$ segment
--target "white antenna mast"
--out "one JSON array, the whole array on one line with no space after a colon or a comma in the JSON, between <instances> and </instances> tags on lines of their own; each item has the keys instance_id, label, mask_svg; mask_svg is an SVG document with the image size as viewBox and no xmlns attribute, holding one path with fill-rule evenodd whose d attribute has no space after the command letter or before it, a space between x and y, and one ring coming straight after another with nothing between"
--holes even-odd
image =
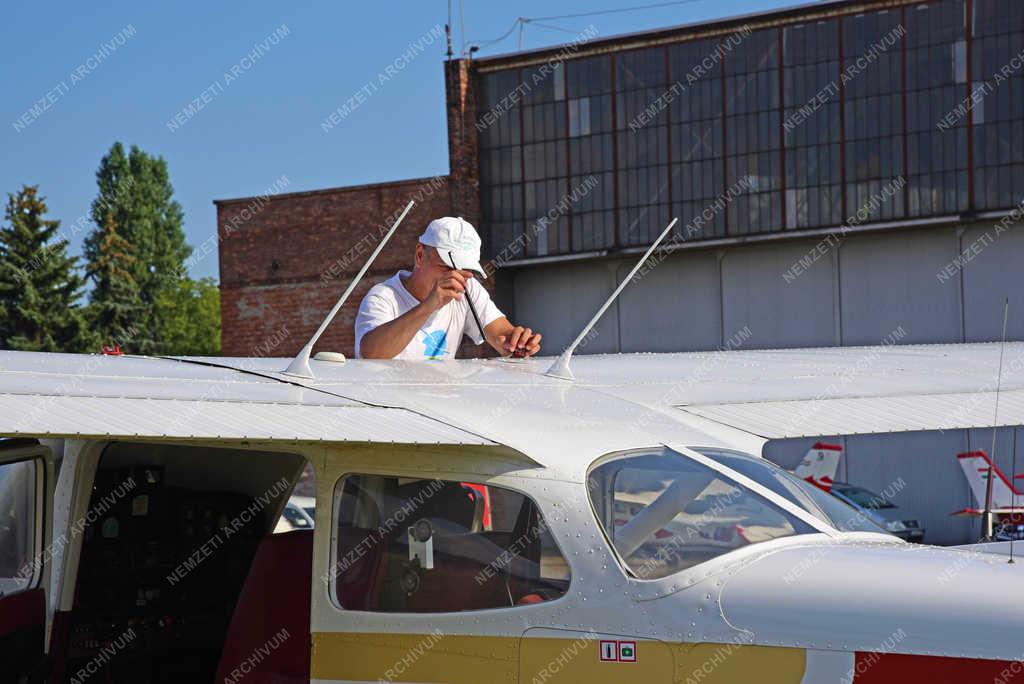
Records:
<instances>
[{"instance_id":1,"label":"white antenna mast","mask_svg":"<svg viewBox=\"0 0 1024 684\"><path fill-rule=\"evenodd\" d=\"M572 343L567 347L547 371L545 375L570 380L575 380L569 364L575 350L618 296L625 288L678 221L677 217L673 219L667 226L625 278L618 286Z\"/></svg>"},{"instance_id":2,"label":"white antenna mast","mask_svg":"<svg viewBox=\"0 0 1024 684\"><path fill-rule=\"evenodd\" d=\"M1006 332L1008 316L1008 297L1004 302L1004 315L999 360L999 369L997 373L997 381L994 404L995 404L991 447L989 457L989 466L986 479L986 492L982 522L982 532L985 541L992 541L993 533L993 519L992 510L993 484L996 454L999 399L1001 386L1001 379L1006 338ZM1011 491L1013 488L1012 479L1013 475L1011 472Z\"/></svg>"},{"instance_id":3,"label":"white antenna mast","mask_svg":"<svg viewBox=\"0 0 1024 684\"><path fill-rule=\"evenodd\" d=\"M362 279L370 266L382 250L416 202L410 201L358 273L311 338L290 363L284 374L305 378L314 378L313 374L309 364L310 355L314 346L340 309Z\"/></svg>"}]
</instances>

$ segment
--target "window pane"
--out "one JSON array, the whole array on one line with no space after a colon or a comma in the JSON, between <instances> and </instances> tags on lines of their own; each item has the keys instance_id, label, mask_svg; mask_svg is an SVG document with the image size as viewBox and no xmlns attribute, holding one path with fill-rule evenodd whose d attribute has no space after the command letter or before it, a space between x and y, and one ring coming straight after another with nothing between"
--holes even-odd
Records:
<instances>
[{"instance_id":1,"label":"window pane","mask_svg":"<svg viewBox=\"0 0 1024 684\"><path fill-rule=\"evenodd\" d=\"M966 32L964 0L943 0L916 6L907 12L907 123L909 216L924 216L956 213L969 207L967 176L967 117L955 114L966 97Z\"/></svg>"},{"instance_id":2,"label":"window pane","mask_svg":"<svg viewBox=\"0 0 1024 684\"><path fill-rule=\"evenodd\" d=\"M354 611L437 613L506 608L557 599L566 593L570 580L570 570L534 502L518 492L491 485L435 480L424 480L371 475L349 475L339 482L335 494L337 517L333 597L340 606Z\"/></svg>"},{"instance_id":3,"label":"window pane","mask_svg":"<svg viewBox=\"0 0 1024 684\"><path fill-rule=\"evenodd\" d=\"M592 503L607 536L630 570L640 579L656 579L670 575L744 546L776 538L814 532L813 528L759 496L749 491L711 469L669 449L627 454L602 463L587 478Z\"/></svg>"},{"instance_id":4,"label":"window pane","mask_svg":"<svg viewBox=\"0 0 1024 684\"><path fill-rule=\"evenodd\" d=\"M782 230L781 212L782 148L782 123L780 118L779 59L778 30L770 29L751 33L726 59L726 147L728 162L728 187L743 193L729 208L729 233L737 235Z\"/></svg>"},{"instance_id":5,"label":"window pane","mask_svg":"<svg viewBox=\"0 0 1024 684\"><path fill-rule=\"evenodd\" d=\"M672 126L671 139L672 166L670 179L673 202L673 216L680 218L675 237L691 240L725 236L724 212L710 210L725 193L722 84L720 66L723 57L742 39L735 35L722 41L714 40L692 41L671 46L669 52L671 79L678 92L670 104Z\"/></svg>"},{"instance_id":6,"label":"window pane","mask_svg":"<svg viewBox=\"0 0 1024 684\"><path fill-rule=\"evenodd\" d=\"M764 459L732 451L702 448L698 451L762 485L841 531L850 532L867 532L888 534L858 511L823 490Z\"/></svg>"},{"instance_id":7,"label":"window pane","mask_svg":"<svg viewBox=\"0 0 1024 684\"><path fill-rule=\"evenodd\" d=\"M842 221L840 150L840 86L838 39L838 22L834 20L784 28L784 136L786 147L786 229L839 225Z\"/></svg>"},{"instance_id":8,"label":"window pane","mask_svg":"<svg viewBox=\"0 0 1024 684\"><path fill-rule=\"evenodd\" d=\"M37 569L34 565L35 543L36 487L38 460L28 460L0 465L0 595L22 590L28 588Z\"/></svg>"},{"instance_id":9,"label":"window pane","mask_svg":"<svg viewBox=\"0 0 1024 684\"><path fill-rule=\"evenodd\" d=\"M975 103L967 116L973 116L975 163L975 201L978 208L987 210L1008 209L1020 202L1021 182L1024 178L1024 69L1014 69L1014 59L1024 53L1024 3L1001 0L974 0L973 81Z\"/></svg>"},{"instance_id":10,"label":"window pane","mask_svg":"<svg viewBox=\"0 0 1024 684\"><path fill-rule=\"evenodd\" d=\"M843 75L845 83L846 197L848 218L854 215L863 221L888 220L905 217L903 185L904 186L902 118L902 63L900 43L904 40L905 29L900 22L900 12L885 10L845 17L842 22L844 45Z\"/></svg>"}]
</instances>

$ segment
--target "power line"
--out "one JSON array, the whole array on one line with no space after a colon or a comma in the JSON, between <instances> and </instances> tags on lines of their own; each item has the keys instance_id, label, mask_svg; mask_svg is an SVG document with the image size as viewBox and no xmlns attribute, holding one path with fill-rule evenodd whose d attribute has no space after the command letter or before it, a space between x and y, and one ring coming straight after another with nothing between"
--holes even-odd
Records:
<instances>
[{"instance_id":1,"label":"power line","mask_svg":"<svg viewBox=\"0 0 1024 684\"><path fill-rule=\"evenodd\" d=\"M510 28L498 38L488 41L469 41L469 42L477 45L481 49L495 44L504 40L511 35L524 19L520 17L515 20ZM463 43L463 52L465 52L465 43Z\"/></svg>"},{"instance_id":2,"label":"power line","mask_svg":"<svg viewBox=\"0 0 1024 684\"><path fill-rule=\"evenodd\" d=\"M526 24L532 24L553 30L576 34L577 31L541 23L550 20L569 19L638 11L667 7L693 4L707 1L705 0L673 0L675 1L650 4L621 8L569 14L538 17L518 17L507 31L497 38L487 41L468 41L479 49L492 46L507 39L519 27L521 36ZM463 51L464 55L466 42L463 41ZM462 1L460 0L460 11Z\"/></svg>"},{"instance_id":3,"label":"power line","mask_svg":"<svg viewBox=\"0 0 1024 684\"><path fill-rule=\"evenodd\" d=\"M551 25L535 21L531 19L529 19L523 22L524 27L527 23L528 24L545 28L575 35L579 33L579 31Z\"/></svg>"},{"instance_id":4,"label":"power line","mask_svg":"<svg viewBox=\"0 0 1024 684\"><path fill-rule=\"evenodd\" d=\"M604 10L555 16L550 16L531 18L528 21L543 20L552 20L585 17L627 12L658 8L672 6L692 4L706 1L704 0L674 0L676 1L644 5L625 8Z\"/></svg>"}]
</instances>

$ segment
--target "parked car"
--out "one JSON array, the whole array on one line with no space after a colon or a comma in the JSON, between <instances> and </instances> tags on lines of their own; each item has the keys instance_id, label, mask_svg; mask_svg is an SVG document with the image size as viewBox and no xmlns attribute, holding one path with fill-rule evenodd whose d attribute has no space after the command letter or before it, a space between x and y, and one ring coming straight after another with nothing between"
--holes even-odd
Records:
<instances>
[{"instance_id":1,"label":"parked car","mask_svg":"<svg viewBox=\"0 0 1024 684\"><path fill-rule=\"evenodd\" d=\"M852 506L885 530L907 541L918 543L922 542L925 532L918 519L876 493L862 487L835 481L830 492L839 499Z\"/></svg>"}]
</instances>

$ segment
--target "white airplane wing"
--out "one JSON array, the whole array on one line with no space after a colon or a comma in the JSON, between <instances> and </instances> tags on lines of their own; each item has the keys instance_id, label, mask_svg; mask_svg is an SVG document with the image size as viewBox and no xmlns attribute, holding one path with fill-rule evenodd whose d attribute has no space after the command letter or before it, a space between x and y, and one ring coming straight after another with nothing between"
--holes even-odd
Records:
<instances>
[{"instance_id":1,"label":"white airplane wing","mask_svg":"<svg viewBox=\"0 0 1024 684\"><path fill-rule=\"evenodd\" d=\"M0 351L0 435L35 437L103 437L278 440L328 442L367 442L494 445L493 441L425 415L402 408L386 407L340 397L331 393L283 383L237 370L161 359Z\"/></svg>"},{"instance_id":2,"label":"white airplane wing","mask_svg":"<svg viewBox=\"0 0 1024 684\"><path fill-rule=\"evenodd\" d=\"M1024 341L1005 344L998 417L994 408L1000 361L1000 343L823 348L819 349L741 350L673 354L636 354L579 356L572 361L577 382L653 407L673 408L686 414L768 439L1024 425Z\"/></svg>"}]
</instances>

